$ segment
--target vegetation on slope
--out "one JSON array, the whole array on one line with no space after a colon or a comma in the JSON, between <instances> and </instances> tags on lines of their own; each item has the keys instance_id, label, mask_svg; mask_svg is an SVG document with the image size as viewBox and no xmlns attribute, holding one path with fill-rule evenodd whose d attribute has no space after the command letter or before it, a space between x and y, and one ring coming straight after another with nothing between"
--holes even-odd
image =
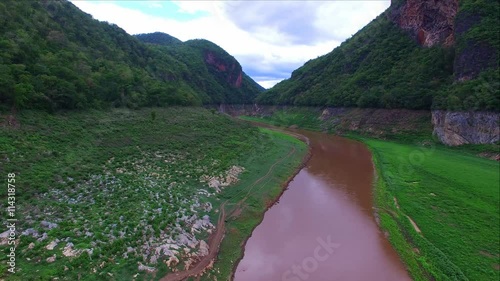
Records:
<instances>
[{"instance_id":1,"label":"vegetation on slope","mask_svg":"<svg viewBox=\"0 0 500 281\"><path fill-rule=\"evenodd\" d=\"M252 103L258 93L262 92L264 89L243 72L241 67L234 57L229 54L217 45L209 41L201 39L189 40L184 43L177 39L169 35L157 32L157 33L135 35L138 39L146 43L150 43L149 47L158 51L158 52L168 54L184 64L193 75L184 77L197 92L201 93L205 93L203 103ZM241 85L235 85L241 72L242 78Z\"/></svg>"},{"instance_id":2,"label":"vegetation on slope","mask_svg":"<svg viewBox=\"0 0 500 281\"><path fill-rule=\"evenodd\" d=\"M498 58L485 58L489 64L489 68L481 72L476 79L463 82L455 82L454 65L456 56L465 54L464 48L470 45L473 51L485 42L490 42L491 48L487 50L498 55L500 49L498 45L499 23L498 15L499 9L498 1L483 0L479 1L463 1L461 3L458 19L471 14L480 19L467 25L457 39L457 47L446 48L439 46L425 48L420 46L404 31L387 18L388 10L330 53L308 62L293 72L290 79L281 82L258 97L257 102L263 104L275 104L352 107L427 109L436 108L459 110L465 109L478 110L500 110L500 94L498 90L500 77L498 71ZM474 63L478 55L468 58Z\"/></svg>"},{"instance_id":3,"label":"vegetation on slope","mask_svg":"<svg viewBox=\"0 0 500 281\"><path fill-rule=\"evenodd\" d=\"M51 111L61 109L118 107L123 106L134 108L145 106L184 105L200 105L204 103L226 102L225 97L213 96L212 86L229 92L232 87L227 83L218 80L202 88L197 81L211 81L215 79L207 72L192 71L189 65L170 54L147 46L115 25L95 20L89 15L82 12L68 1L8 1L0 2L0 100L0 104L3 109L10 107L43 109ZM247 78L244 82L246 92L237 96L244 97L246 93L252 98L259 92L257 88L246 85L252 80ZM188 60L203 62L199 57L188 57L194 54L186 54ZM235 98L231 100L243 103L247 101Z\"/></svg>"},{"instance_id":4,"label":"vegetation on slope","mask_svg":"<svg viewBox=\"0 0 500 281\"><path fill-rule=\"evenodd\" d=\"M198 241L206 239L218 217L217 209L227 199L228 213L237 201L247 194L247 188L275 162L280 161L280 166L263 182L255 186L246 203L242 218L236 220L246 226L237 235L230 231L226 235L231 243L245 239L256 222L254 216L261 214L268 200L273 200L280 190L281 180L289 176L306 151L305 144L289 138L261 130L208 110L187 107L178 108L138 110L116 109L109 111L70 112L53 114L26 110L17 115L21 128L0 127L0 167L3 174L15 173L17 190L16 207L18 221L17 229L20 240L16 250L17 268L23 269L13 274L6 272L6 255L0 256L0 276L9 280L46 280L64 277L70 280L108 280L112 278L119 280L158 279L174 268L183 269L189 259L184 252L185 248L196 254L201 246ZM218 186L213 178L223 182L229 171L240 171L239 180L226 187ZM170 270L164 263L175 250L179 247L175 256L180 259L179 263L173 262ZM6 188L0 191L0 209L6 210ZM155 275L139 270L138 263L156 269ZM230 274L231 263L227 260L220 267L223 274ZM241 252L223 246L224 251L234 250L235 256ZM287 156L293 147L296 151L292 158ZM0 251L8 251L8 245L1 245ZM53 250L46 246L56 243Z\"/></svg>"}]
</instances>

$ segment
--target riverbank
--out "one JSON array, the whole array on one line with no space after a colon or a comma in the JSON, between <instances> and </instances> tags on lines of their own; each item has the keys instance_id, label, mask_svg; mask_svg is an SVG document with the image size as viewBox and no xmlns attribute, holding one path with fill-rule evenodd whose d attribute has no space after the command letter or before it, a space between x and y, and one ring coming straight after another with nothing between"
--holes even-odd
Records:
<instances>
[{"instance_id":1,"label":"riverbank","mask_svg":"<svg viewBox=\"0 0 500 281\"><path fill-rule=\"evenodd\" d=\"M247 243L244 256L235 273L235 281L271 280L312 280L323 281L340 280L347 281L370 280L391 281L410 280L403 264L394 250L376 225L373 214L372 186L374 174L370 150L360 142L332 135L301 130L290 130L308 138L312 155L307 164L290 183L285 193L281 196L278 204L266 211L264 220L253 232ZM329 240L327 248L318 249L318 245Z\"/></svg>"},{"instance_id":2,"label":"riverbank","mask_svg":"<svg viewBox=\"0 0 500 281\"><path fill-rule=\"evenodd\" d=\"M480 158L475 155L477 147L451 148L436 144L431 141L416 140L414 144L389 141L357 136L350 136L366 143L373 152L373 159L378 175L374 193L378 223L406 265L414 280L497 280L499 276L499 247L497 235L500 231L498 202L499 162ZM256 119L243 117L252 120Z\"/></svg>"},{"instance_id":3,"label":"riverbank","mask_svg":"<svg viewBox=\"0 0 500 281\"><path fill-rule=\"evenodd\" d=\"M282 191L281 185L299 165L308 148L304 143L289 136L257 128L224 115L200 108L172 107L135 110L121 109L102 111L61 112L56 114L33 111L23 111L14 116L15 122L3 123L0 127L0 168L3 174L15 173L18 190L16 197L19 238L16 245L16 267L21 270L12 275L7 272L5 256L0 258L0 277L7 280L51 279L65 277L71 279L92 280L105 279L128 280L159 279L173 270L180 271L187 267L192 267L211 250L207 240L215 231L224 201L228 215L226 239L220 251L231 252L234 244L240 250L239 241L247 232L233 233L241 226L250 230L258 221L257 217ZM278 162L262 183L258 182L238 213L233 210L248 188ZM211 269L214 274L229 276L232 268L231 255ZM0 208L6 209L6 188L0 191ZM1 250L7 247L2 238Z\"/></svg>"},{"instance_id":4,"label":"riverbank","mask_svg":"<svg viewBox=\"0 0 500 281\"><path fill-rule=\"evenodd\" d=\"M414 280L498 280L500 267L498 233L500 233L499 184L499 163L447 148L432 146L403 144L364 138L359 138L371 148L378 176L375 189L375 198L381 227L387 234L388 238L407 265Z\"/></svg>"},{"instance_id":5,"label":"riverbank","mask_svg":"<svg viewBox=\"0 0 500 281\"><path fill-rule=\"evenodd\" d=\"M500 159L499 126L499 113L491 112L458 112L397 109L340 108L282 106L246 105L227 105L218 109L227 112L235 116L242 116L248 120L268 123L273 125L319 131L339 135L360 135L372 138L390 140L396 140L400 142L430 141L437 144L460 145L459 149L465 148L476 151L479 156L496 160Z\"/></svg>"},{"instance_id":6,"label":"riverbank","mask_svg":"<svg viewBox=\"0 0 500 281\"><path fill-rule=\"evenodd\" d=\"M232 276L239 261L243 256L243 252L247 241L251 235L253 230L260 224L266 211L278 201L288 184L304 165L309 157L308 148L306 144L302 141L285 133L261 128L261 131L269 133L274 139L276 144L281 144L273 148L274 154L264 155L255 155L261 159L261 165L256 165L255 173L249 174L246 178L242 178L241 190L246 192L235 191L235 194L228 194L231 201L239 203L232 205L228 205L229 213L226 228L228 234L222 242L217 260L211 273L218 280L225 280L228 276ZM270 163L269 159L277 159ZM211 277L209 273L206 280Z\"/></svg>"}]
</instances>

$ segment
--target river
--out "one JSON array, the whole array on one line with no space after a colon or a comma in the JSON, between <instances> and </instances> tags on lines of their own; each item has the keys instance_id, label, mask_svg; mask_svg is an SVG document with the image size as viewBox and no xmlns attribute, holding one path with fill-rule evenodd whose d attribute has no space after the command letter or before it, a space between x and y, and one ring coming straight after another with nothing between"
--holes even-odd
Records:
<instances>
[{"instance_id":1,"label":"river","mask_svg":"<svg viewBox=\"0 0 500 281\"><path fill-rule=\"evenodd\" d=\"M306 166L297 174L278 202L266 212L262 222L255 229L246 244L243 259L239 262L234 277L234 281L300 281L304 280L321 281L362 281L366 280L395 281L411 280L403 264L397 254L376 224L373 206L373 192L374 170L370 151L361 143L340 137L314 132L293 130L309 138L312 155Z\"/></svg>"}]
</instances>

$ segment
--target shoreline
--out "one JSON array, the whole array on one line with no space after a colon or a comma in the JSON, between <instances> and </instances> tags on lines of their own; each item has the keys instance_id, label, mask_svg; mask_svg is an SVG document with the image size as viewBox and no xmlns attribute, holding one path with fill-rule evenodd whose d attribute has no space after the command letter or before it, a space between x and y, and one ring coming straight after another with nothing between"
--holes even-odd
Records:
<instances>
[{"instance_id":1,"label":"shoreline","mask_svg":"<svg viewBox=\"0 0 500 281\"><path fill-rule=\"evenodd\" d=\"M207 256L203 257L190 269L179 272L172 272L160 278L159 280L166 281L172 281L183 280L190 277L201 277L205 271L215 264L217 259L223 242L226 237L226 231L225 222L231 218L238 209L228 211L226 215L224 204L225 205L227 201L222 204L220 208L222 212L219 218L218 226L213 234L209 236L210 250L214 249L214 252L210 252ZM273 128L265 127L266 124L261 124L260 128L263 128L291 136L307 145L307 151L301 160L300 164L294 169L292 174L282 183L280 185L279 194L269 202L259 216L259 221L252 229L249 236L243 239L241 246L242 253L236 260L229 276L229 280L233 280L234 278L235 271L239 263L244 256L244 251L247 241L252 235L254 229L263 221L265 213L273 206L277 203L285 191L286 191L289 184L308 162L312 154L308 138L302 135L282 130L278 128ZM295 148L292 148L288 155L291 156L296 153ZM268 175L265 175L253 183L257 183ZM236 203L239 204L247 198L244 198ZM202 268L198 268L201 264L205 264ZM272 165L269 171L272 171L273 167ZM282 160L278 160L275 164L280 162ZM213 241L214 237L216 241Z\"/></svg>"},{"instance_id":2,"label":"shoreline","mask_svg":"<svg viewBox=\"0 0 500 281\"><path fill-rule=\"evenodd\" d=\"M240 262L244 257L245 248L248 241L252 236L253 232L262 222L264 218L266 212L276 204L282 196L285 191L288 190L288 185L295 177L306 165L312 156L311 148L308 141L307 137L297 134L295 134L281 130L278 128L273 128L265 127L275 131L293 136L307 144L308 149L307 153L303 158L300 164L288 178L286 181L281 184L281 190L279 194L274 198L269 206L263 211L258 223L255 227L252 228L251 235L247 237L241 245L242 255L235 261L230 278L227 280L234 280L235 273L238 266ZM297 138L298 135L303 137L305 139ZM253 123L257 123L258 127L258 122L250 122ZM268 125L263 123L262 123L262 125Z\"/></svg>"}]
</instances>

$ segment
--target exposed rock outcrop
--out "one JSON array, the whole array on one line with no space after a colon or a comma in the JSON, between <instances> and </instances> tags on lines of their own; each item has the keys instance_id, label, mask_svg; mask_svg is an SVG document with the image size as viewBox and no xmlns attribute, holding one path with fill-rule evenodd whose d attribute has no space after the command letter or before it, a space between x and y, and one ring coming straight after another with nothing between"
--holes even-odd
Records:
<instances>
[{"instance_id":1,"label":"exposed rock outcrop","mask_svg":"<svg viewBox=\"0 0 500 281\"><path fill-rule=\"evenodd\" d=\"M263 117L270 116L279 111L291 112L292 114L298 110L304 114L316 116L321 122L321 130L342 134L349 131L356 131L368 135L384 138L390 135L405 134L410 133L430 136L432 131L431 116L430 111L424 110L392 109L377 109L318 107L271 106L253 104L255 105L223 105L219 106L219 111L235 116L243 115Z\"/></svg>"},{"instance_id":2,"label":"exposed rock outcrop","mask_svg":"<svg viewBox=\"0 0 500 281\"><path fill-rule=\"evenodd\" d=\"M471 9L459 10L459 0L392 0L390 11L388 15L389 19L403 29L408 31L419 44L426 47L437 45L442 45L446 47L453 46L457 47L454 63L454 69L455 79L459 81L464 81L476 78L484 69L498 67L498 50L483 38L482 40L472 39L465 36L468 32L479 25L483 19L477 9ZM483 5L480 3L472 5Z\"/></svg>"},{"instance_id":3,"label":"exposed rock outcrop","mask_svg":"<svg viewBox=\"0 0 500 281\"><path fill-rule=\"evenodd\" d=\"M453 112L437 110L433 112L426 110L390 109L333 108L280 106L256 105L219 105L219 111L235 116L243 115L263 117L270 116L278 111L289 111L293 112L298 109L302 111L307 110L309 114L316 115L321 122L323 129L340 134L351 131L382 138L405 134L428 136L432 133L437 136L442 143L452 146L466 144L486 144L500 141L500 113L490 112Z\"/></svg>"},{"instance_id":4,"label":"exposed rock outcrop","mask_svg":"<svg viewBox=\"0 0 500 281\"><path fill-rule=\"evenodd\" d=\"M241 65L235 60L232 62L228 62L219 57L215 52L208 50L204 51L204 59L205 63L214 68L217 72L221 72L225 74L225 78L227 83L236 88L240 88L242 83L243 74Z\"/></svg>"},{"instance_id":5,"label":"exposed rock outcrop","mask_svg":"<svg viewBox=\"0 0 500 281\"><path fill-rule=\"evenodd\" d=\"M465 144L483 144L494 143L500 141L500 133L499 122L500 114L491 112L453 112L436 110L432 112L432 124L434 125L434 129L433 133L445 144L453 146Z\"/></svg>"},{"instance_id":6,"label":"exposed rock outcrop","mask_svg":"<svg viewBox=\"0 0 500 281\"><path fill-rule=\"evenodd\" d=\"M422 45L428 47L438 44L442 44L446 46L451 46L454 42L454 20L458 10L458 0L417 0L397 1L393 0L391 3L391 10L389 14L390 21L391 20L403 29L409 31L418 42Z\"/></svg>"}]
</instances>

